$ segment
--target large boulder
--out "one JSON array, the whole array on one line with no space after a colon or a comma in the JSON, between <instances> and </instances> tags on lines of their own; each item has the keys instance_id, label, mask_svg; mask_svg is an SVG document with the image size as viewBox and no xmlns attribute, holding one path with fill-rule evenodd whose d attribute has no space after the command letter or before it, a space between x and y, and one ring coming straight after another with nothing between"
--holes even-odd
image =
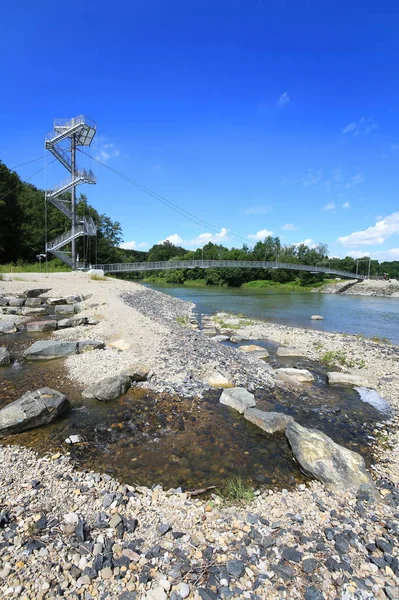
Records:
<instances>
[{"instance_id":1,"label":"large boulder","mask_svg":"<svg viewBox=\"0 0 399 600\"><path fill-rule=\"evenodd\" d=\"M24 351L24 358L31 361L36 360L48 360L60 358L76 354L78 353L78 342L74 341L50 340L41 340L43 341L38 341Z\"/></svg>"},{"instance_id":2,"label":"large boulder","mask_svg":"<svg viewBox=\"0 0 399 600\"><path fill-rule=\"evenodd\" d=\"M69 409L69 401L65 395L55 390L48 388L42 388L38 390L24 394L21 398L4 407L0 412L0 438L16 433L37 427L51 422Z\"/></svg>"},{"instance_id":3,"label":"large boulder","mask_svg":"<svg viewBox=\"0 0 399 600\"><path fill-rule=\"evenodd\" d=\"M5 347L0 347L0 366L6 366L10 364L10 355L8 349Z\"/></svg>"},{"instance_id":4,"label":"large boulder","mask_svg":"<svg viewBox=\"0 0 399 600\"><path fill-rule=\"evenodd\" d=\"M302 351L292 347L279 347L277 350L276 355L282 357L302 357L305 355Z\"/></svg>"},{"instance_id":5,"label":"large boulder","mask_svg":"<svg viewBox=\"0 0 399 600\"><path fill-rule=\"evenodd\" d=\"M87 388L82 392L82 396L86 398L95 398L100 401L107 402L117 398L124 394L128 390L131 385L131 380L128 376L122 375L118 375L118 376L106 378Z\"/></svg>"},{"instance_id":6,"label":"large boulder","mask_svg":"<svg viewBox=\"0 0 399 600\"><path fill-rule=\"evenodd\" d=\"M58 329L74 327L85 325L87 325L89 320L88 317L78 317L76 318L66 318L58 320Z\"/></svg>"},{"instance_id":7,"label":"large boulder","mask_svg":"<svg viewBox=\"0 0 399 600\"><path fill-rule=\"evenodd\" d=\"M44 303L44 299L39 297L35 297L31 298L27 298L25 302L25 306L28 307L36 307L41 305Z\"/></svg>"},{"instance_id":8,"label":"large boulder","mask_svg":"<svg viewBox=\"0 0 399 600\"><path fill-rule=\"evenodd\" d=\"M231 407L238 411L241 415L248 409L256 406L255 396L244 388L236 387L235 388L225 389L222 393L220 399L220 403Z\"/></svg>"},{"instance_id":9,"label":"large boulder","mask_svg":"<svg viewBox=\"0 0 399 600\"><path fill-rule=\"evenodd\" d=\"M305 428L295 422L287 424L286 435L294 455L303 470L322 482L339 491L348 491L356 494L360 487L367 487L374 492L374 485L372 480L365 468L365 463L362 456L337 444L325 434L317 430Z\"/></svg>"},{"instance_id":10,"label":"large boulder","mask_svg":"<svg viewBox=\"0 0 399 600\"><path fill-rule=\"evenodd\" d=\"M287 368L280 368L275 370L279 379L286 382L291 383L297 384L314 381L314 377L311 372L305 369Z\"/></svg>"},{"instance_id":11,"label":"large boulder","mask_svg":"<svg viewBox=\"0 0 399 600\"><path fill-rule=\"evenodd\" d=\"M328 383L331 385L353 386L366 387L372 387L367 379L362 374L358 373L353 373L331 372L327 372Z\"/></svg>"},{"instance_id":12,"label":"large boulder","mask_svg":"<svg viewBox=\"0 0 399 600\"><path fill-rule=\"evenodd\" d=\"M272 434L281 431L285 431L287 424L294 421L293 417L282 413L272 412L273 411L267 412L254 408L248 408L244 414L244 418L252 423L268 434Z\"/></svg>"},{"instance_id":13,"label":"large boulder","mask_svg":"<svg viewBox=\"0 0 399 600\"><path fill-rule=\"evenodd\" d=\"M25 300L24 298L16 297L12 297L8 298L8 305L11 307L20 307L24 305L25 304Z\"/></svg>"},{"instance_id":14,"label":"large boulder","mask_svg":"<svg viewBox=\"0 0 399 600\"><path fill-rule=\"evenodd\" d=\"M47 314L47 312L46 308L43 304L42 306L36 307L29 307L25 306L20 309L20 314L24 316L42 316Z\"/></svg>"},{"instance_id":15,"label":"large boulder","mask_svg":"<svg viewBox=\"0 0 399 600\"><path fill-rule=\"evenodd\" d=\"M34 321L27 323L26 327L28 332L37 332L54 331L57 327L57 321L55 320L44 320L40 321Z\"/></svg>"}]
</instances>

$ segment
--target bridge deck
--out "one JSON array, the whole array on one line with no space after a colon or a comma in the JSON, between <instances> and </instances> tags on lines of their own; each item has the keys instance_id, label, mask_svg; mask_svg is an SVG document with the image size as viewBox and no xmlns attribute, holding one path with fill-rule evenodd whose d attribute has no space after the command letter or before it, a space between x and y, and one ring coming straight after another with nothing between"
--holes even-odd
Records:
<instances>
[{"instance_id":1,"label":"bridge deck","mask_svg":"<svg viewBox=\"0 0 399 600\"><path fill-rule=\"evenodd\" d=\"M181 261L167 261L126 263L104 264L95 265L94 268L101 269L107 273L142 271L191 268L253 268L282 269L311 272L312 273L322 273L340 277L362 280L366 279L365 276L322 266L318 266L290 263L284 263L273 261L248 261L226 260L201 260Z\"/></svg>"}]
</instances>

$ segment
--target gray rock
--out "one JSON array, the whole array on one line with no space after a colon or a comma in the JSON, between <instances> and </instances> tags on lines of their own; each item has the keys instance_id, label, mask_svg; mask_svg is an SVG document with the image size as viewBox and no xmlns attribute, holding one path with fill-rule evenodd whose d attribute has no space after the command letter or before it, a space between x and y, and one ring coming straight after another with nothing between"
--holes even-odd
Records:
<instances>
[{"instance_id":1,"label":"gray rock","mask_svg":"<svg viewBox=\"0 0 399 600\"><path fill-rule=\"evenodd\" d=\"M294 421L293 417L280 413L270 411L269 413L255 408L248 408L244 414L244 418L258 427L268 434L272 434L280 431L284 431L288 423Z\"/></svg>"},{"instance_id":2,"label":"gray rock","mask_svg":"<svg viewBox=\"0 0 399 600\"><path fill-rule=\"evenodd\" d=\"M314 586L309 586L311 587L306 588L304 599L305 600L325 600L325 598L321 591L319 590Z\"/></svg>"},{"instance_id":3,"label":"gray rock","mask_svg":"<svg viewBox=\"0 0 399 600\"><path fill-rule=\"evenodd\" d=\"M225 335L216 335L209 338L211 339L211 340L216 342L220 342L227 341L229 340L229 336Z\"/></svg>"},{"instance_id":4,"label":"gray rock","mask_svg":"<svg viewBox=\"0 0 399 600\"><path fill-rule=\"evenodd\" d=\"M130 378L119 374L118 376L106 378L87 388L82 392L82 396L86 398L95 398L101 401L107 402L117 398L124 394L129 388L131 384Z\"/></svg>"},{"instance_id":5,"label":"gray rock","mask_svg":"<svg viewBox=\"0 0 399 600\"><path fill-rule=\"evenodd\" d=\"M8 305L8 301L6 297L0 296L0 307L3 307Z\"/></svg>"},{"instance_id":6,"label":"gray rock","mask_svg":"<svg viewBox=\"0 0 399 600\"><path fill-rule=\"evenodd\" d=\"M54 310L56 315L62 314L60 315L73 315L75 312L75 305L63 304L61 305L56 305Z\"/></svg>"},{"instance_id":7,"label":"gray rock","mask_svg":"<svg viewBox=\"0 0 399 600\"><path fill-rule=\"evenodd\" d=\"M130 378L132 382L141 382L146 380L148 376L149 371L149 367L143 364L135 364L130 367L122 372L122 375L126 376Z\"/></svg>"},{"instance_id":8,"label":"gray rock","mask_svg":"<svg viewBox=\"0 0 399 600\"><path fill-rule=\"evenodd\" d=\"M25 350L24 355L25 359L30 360L49 360L72 355L78 353L78 343L71 341L64 341L45 340L36 342L31 346Z\"/></svg>"},{"instance_id":9,"label":"gray rock","mask_svg":"<svg viewBox=\"0 0 399 600\"><path fill-rule=\"evenodd\" d=\"M372 387L364 376L365 375L354 373L353 374L338 372L327 372L328 383L331 385L355 386L366 387Z\"/></svg>"},{"instance_id":10,"label":"gray rock","mask_svg":"<svg viewBox=\"0 0 399 600\"><path fill-rule=\"evenodd\" d=\"M243 562L243 561L236 559L231 559L233 560L228 560L226 564L227 573L231 576L237 578L237 579L241 577L245 570L245 566Z\"/></svg>"},{"instance_id":11,"label":"gray rock","mask_svg":"<svg viewBox=\"0 0 399 600\"><path fill-rule=\"evenodd\" d=\"M255 396L249 392L244 388L236 388L231 388L225 389L222 393L220 397L220 403L231 407L238 411L241 415L248 409L256 406Z\"/></svg>"},{"instance_id":12,"label":"gray rock","mask_svg":"<svg viewBox=\"0 0 399 600\"><path fill-rule=\"evenodd\" d=\"M55 320L44 320L40 321L32 321L28 323L26 327L28 332L35 332L54 331L57 327L57 321Z\"/></svg>"},{"instance_id":13,"label":"gray rock","mask_svg":"<svg viewBox=\"0 0 399 600\"><path fill-rule=\"evenodd\" d=\"M324 317L320 315L312 315L311 318L311 320L324 320Z\"/></svg>"},{"instance_id":14,"label":"gray rock","mask_svg":"<svg viewBox=\"0 0 399 600\"><path fill-rule=\"evenodd\" d=\"M29 307L25 306L20 309L20 314L23 316L43 316L47 314L47 310L46 310L45 306L35 307Z\"/></svg>"},{"instance_id":15,"label":"gray rock","mask_svg":"<svg viewBox=\"0 0 399 600\"><path fill-rule=\"evenodd\" d=\"M306 558L308 559L304 559L302 563L302 567L303 571L307 574L314 572L317 567L317 560L313 558Z\"/></svg>"},{"instance_id":16,"label":"gray rock","mask_svg":"<svg viewBox=\"0 0 399 600\"><path fill-rule=\"evenodd\" d=\"M5 317L5 319L0 320L0 335L6 335L15 333L19 330L18 329L13 318L9 316L9 318Z\"/></svg>"},{"instance_id":17,"label":"gray rock","mask_svg":"<svg viewBox=\"0 0 399 600\"><path fill-rule=\"evenodd\" d=\"M365 468L365 463L362 456L337 444L330 438L320 431L303 427L294 421L287 425L286 434L294 455L304 471L310 474L320 481L335 489L344 490L356 494L360 487L365 483L374 494L376 492L371 478Z\"/></svg>"},{"instance_id":18,"label":"gray rock","mask_svg":"<svg viewBox=\"0 0 399 600\"><path fill-rule=\"evenodd\" d=\"M8 301L8 305L11 307L21 307L25 304L25 300L24 298L20 298L17 297L13 298L9 298Z\"/></svg>"},{"instance_id":19,"label":"gray rock","mask_svg":"<svg viewBox=\"0 0 399 600\"><path fill-rule=\"evenodd\" d=\"M171 530L171 525L167 523L163 524L160 524L157 528L157 533L161 536L165 535L165 534Z\"/></svg>"},{"instance_id":20,"label":"gray rock","mask_svg":"<svg viewBox=\"0 0 399 600\"><path fill-rule=\"evenodd\" d=\"M304 356L303 352L295 348L291 347L279 347L276 352L277 356L284 357L302 357Z\"/></svg>"},{"instance_id":21,"label":"gray rock","mask_svg":"<svg viewBox=\"0 0 399 600\"><path fill-rule=\"evenodd\" d=\"M287 368L280 368L275 370L278 378L289 383L293 383L297 384L306 382L310 382L314 381L314 377L311 372L305 369Z\"/></svg>"},{"instance_id":22,"label":"gray rock","mask_svg":"<svg viewBox=\"0 0 399 600\"><path fill-rule=\"evenodd\" d=\"M97 340L87 340L83 341L79 341L78 344L78 349L80 354L91 351L105 348L105 343L101 341Z\"/></svg>"},{"instance_id":23,"label":"gray rock","mask_svg":"<svg viewBox=\"0 0 399 600\"><path fill-rule=\"evenodd\" d=\"M24 394L21 398L4 407L0 412L0 437L4 437L8 435L34 428L51 422L69 409L69 401L65 395L55 390L48 388L42 388L38 390Z\"/></svg>"},{"instance_id":24,"label":"gray rock","mask_svg":"<svg viewBox=\"0 0 399 600\"><path fill-rule=\"evenodd\" d=\"M86 317L80 317L76 318L66 318L58 320L58 328L61 329L66 328L75 327L88 324L88 318Z\"/></svg>"},{"instance_id":25,"label":"gray rock","mask_svg":"<svg viewBox=\"0 0 399 600\"><path fill-rule=\"evenodd\" d=\"M0 347L0 366L5 366L10 364L10 355L8 349L5 347Z\"/></svg>"},{"instance_id":26,"label":"gray rock","mask_svg":"<svg viewBox=\"0 0 399 600\"><path fill-rule=\"evenodd\" d=\"M291 547L287 547L283 549L282 555L285 560L293 562L298 563L301 561L302 557L302 553Z\"/></svg>"},{"instance_id":27,"label":"gray rock","mask_svg":"<svg viewBox=\"0 0 399 600\"><path fill-rule=\"evenodd\" d=\"M207 588L198 588L197 591L201 599L202 600L218 600L217 596L211 589Z\"/></svg>"},{"instance_id":28,"label":"gray rock","mask_svg":"<svg viewBox=\"0 0 399 600\"><path fill-rule=\"evenodd\" d=\"M25 302L25 306L28 307L37 307L43 304L44 303L44 299L39 297L35 298L27 298Z\"/></svg>"}]
</instances>

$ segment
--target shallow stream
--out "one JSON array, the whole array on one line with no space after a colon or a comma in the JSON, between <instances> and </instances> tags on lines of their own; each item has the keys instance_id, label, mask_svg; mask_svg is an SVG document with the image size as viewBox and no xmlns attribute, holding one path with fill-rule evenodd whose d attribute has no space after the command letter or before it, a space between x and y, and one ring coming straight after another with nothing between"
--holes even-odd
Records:
<instances>
[{"instance_id":1,"label":"shallow stream","mask_svg":"<svg viewBox=\"0 0 399 600\"><path fill-rule=\"evenodd\" d=\"M1 337L1 344L9 347L13 360L11 367L3 367L0 372L0 408L29 390L47 386L66 392L73 408L66 416L53 424L6 438L1 443L26 445L40 452L70 451L78 466L112 474L126 482L147 485L160 483L167 487L197 488L210 485L222 486L226 480L238 475L251 482L279 487L288 487L305 479L294 460L284 434L265 435L236 412L218 403L220 392L214 391L201 401L183 400L157 395L144 389L132 388L123 398L107 403L82 399L80 387L70 382L65 375L62 359L45 362L27 363L21 358L23 350L42 334L22 333ZM296 366L310 369L317 380L312 384L305 384L297 394L278 389L272 390L260 390L256 393L257 407L263 410L275 410L293 415L299 423L322 430L336 441L362 453L366 460L370 461L369 436L377 421L382 421L386 416L370 404L362 402L358 393L350 388L333 388L327 385L325 369L305 359L282 359L275 356L276 344L263 341L252 342L266 347L271 355L269 361L275 366ZM78 434L84 439L83 443L71 446L64 442L71 434Z\"/></svg>"}]
</instances>

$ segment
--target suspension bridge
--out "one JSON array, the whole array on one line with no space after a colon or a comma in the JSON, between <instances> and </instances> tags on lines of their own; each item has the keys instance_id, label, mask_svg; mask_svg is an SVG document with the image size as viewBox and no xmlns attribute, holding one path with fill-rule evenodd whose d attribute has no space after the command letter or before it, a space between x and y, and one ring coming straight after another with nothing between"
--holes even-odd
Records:
<instances>
[{"instance_id":1,"label":"suspension bridge","mask_svg":"<svg viewBox=\"0 0 399 600\"><path fill-rule=\"evenodd\" d=\"M81 115L71 119L55 119L52 132L45 137L45 146L70 174L69 178L47 191L45 195L47 216L47 202L51 203L71 221L71 229L51 241L47 241L47 218L45 251L51 253L75 270L80 270L89 268L85 262L80 262L76 250L76 240L81 237L97 236L97 229L92 217L79 217L76 213L76 187L81 184L95 184L96 180L93 172L77 168L76 151L82 147L90 146L96 134L96 124L85 116ZM246 269L250 268L281 269L305 272L326 274L337 277L362 280L367 278L365 276L318 265L309 265L271 261L206 260L175 261L122 263L90 265L90 268L100 269L105 273L138 272L158 270L181 269L235 268ZM212 227L211 225L195 217L180 207L124 176L124 178L195 223ZM70 198L65 199L65 192L70 192ZM70 252L62 249L70 245Z\"/></svg>"}]
</instances>

